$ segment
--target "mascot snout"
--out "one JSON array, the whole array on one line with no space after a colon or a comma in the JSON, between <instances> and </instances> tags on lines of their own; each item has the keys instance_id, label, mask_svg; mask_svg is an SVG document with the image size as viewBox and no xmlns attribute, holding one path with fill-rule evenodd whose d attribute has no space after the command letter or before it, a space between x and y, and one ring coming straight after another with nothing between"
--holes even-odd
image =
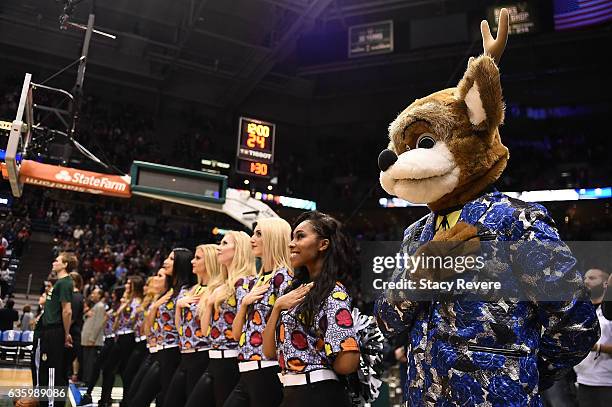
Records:
<instances>
[{"instance_id":1,"label":"mascot snout","mask_svg":"<svg viewBox=\"0 0 612 407\"><path fill-rule=\"evenodd\" d=\"M378 165L380 170L384 172L385 171L390 167L397 161L398 157L395 152L389 149L385 149L379 154L378 161Z\"/></svg>"}]
</instances>

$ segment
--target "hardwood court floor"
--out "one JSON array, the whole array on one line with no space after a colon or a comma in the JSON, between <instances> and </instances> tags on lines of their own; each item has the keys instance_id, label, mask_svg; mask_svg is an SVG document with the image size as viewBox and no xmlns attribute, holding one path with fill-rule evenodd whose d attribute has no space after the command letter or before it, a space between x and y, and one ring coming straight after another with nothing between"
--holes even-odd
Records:
<instances>
[{"instance_id":1,"label":"hardwood court floor","mask_svg":"<svg viewBox=\"0 0 612 407\"><path fill-rule=\"evenodd\" d=\"M0 386L5 387L9 387L32 386L31 372L28 368L10 367L2 367L0 370ZM101 394L101 388L97 385L92 392L92 396L94 403L90 406L96 406ZM122 399L122 387L113 387L112 394L112 398L116 401ZM12 400L0 399L0 407L5 407L13 406ZM119 406L118 401L112 405L115 406ZM84 388L80 391L85 392Z\"/></svg>"},{"instance_id":2,"label":"hardwood court floor","mask_svg":"<svg viewBox=\"0 0 612 407\"><path fill-rule=\"evenodd\" d=\"M0 386L5 387L13 387L32 386L31 373L30 369L26 368L18 367L0 367ZM0 407L6 407L13 406L13 401L0 397Z\"/></svg>"},{"instance_id":3,"label":"hardwood court floor","mask_svg":"<svg viewBox=\"0 0 612 407\"><path fill-rule=\"evenodd\" d=\"M2 367L0 370L0 386L32 386L31 373L30 369L24 368L18 368Z\"/></svg>"}]
</instances>

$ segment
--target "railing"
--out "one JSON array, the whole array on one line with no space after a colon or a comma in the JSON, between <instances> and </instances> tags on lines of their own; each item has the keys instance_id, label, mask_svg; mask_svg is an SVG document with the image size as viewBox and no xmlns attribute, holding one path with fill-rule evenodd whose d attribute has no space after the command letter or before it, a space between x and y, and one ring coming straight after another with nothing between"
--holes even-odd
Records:
<instances>
[{"instance_id":1,"label":"railing","mask_svg":"<svg viewBox=\"0 0 612 407\"><path fill-rule=\"evenodd\" d=\"M28 277L28 280L26 293L25 298L28 299L29 299L29 295L31 290L32 277L32 273L30 273Z\"/></svg>"}]
</instances>

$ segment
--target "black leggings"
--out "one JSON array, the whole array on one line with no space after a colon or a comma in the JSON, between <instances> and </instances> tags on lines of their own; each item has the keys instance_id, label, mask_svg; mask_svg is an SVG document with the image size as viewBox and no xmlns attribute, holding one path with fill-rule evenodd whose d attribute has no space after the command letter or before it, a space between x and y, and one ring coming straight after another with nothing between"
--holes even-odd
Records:
<instances>
[{"instance_id":1,"label":"black leggings","mask_svg":"<svg viewBox=\"0 0 612 407\"><path fill-rule=\"evenodd\" d=\"M282 386L277 375L280 371L278 365L241 373L239 382L225 402L224 407L278 407L282 401L283 395Z\"/></svg>"},{"instance_id":2,"label":"black leggings","mask_svg":"<svg viewBox=\"0 0 612 407\"><path fill-rule=\"evenodd\" d=\"M120 361L118 365L118 370L121 376L124 391L128 391L131 383L131 379L126 373L126 368L131 355L134 350L136 345L135 341L135 337L133 333L131 334L119 335L117 341L119 352Z\"/></svg>"},{"instance_id":3,"label":"black leggings","mask_svg":"<svg viewBox=\"0 0 612 407\"><path fill-rule=\"evenodd\" d=\"M284 387L284 396L280 407L351 407L351 403L346 390L342 384L335 380L326 380L319 382L296 386L288 386Z\"/></svg>"},{"instance_id":4,"label":"black leggings","mask_svg":"<svg viewBox=\"0 0 612 407\"><path fill-rule=\"evenodd\" d=\"M240 374L238 369L237 358L230 358L216 359L210 358L207 374L203 375L194 388L185 407L206 407L211 406L222 407L224 403L240 379Z\"/></svg>"},{"instance_id":5,"label":"black leggings","mask_svg":"<svg viewBox=\"0 0 612 407\"><path fill-rule=\"evenodd\" d=\"M158 400L163 401L160 406L173 407L173 404L167 406L163 403L166 393L169 387L175 372L181 360L179 347L174 347L172 348L164 349L157 352L157 356L159 361L160 375L160 387Z\"/></svg>"},{"instance_id":6,"label":"black leggings","mask_svg":"<svg viewBox=\"0 0 612 407\"><path fill-rule=\"evenodd\" d=\"M111 394L115 378L115 374L118 372L121 376L123 384L123 388L124 392L129 392L130 379L127 379L125 375L125 367L135 344L134 337L134 333L117 335L117 340L115 345L111 350L107 363L103 366L103 382L101 398L102 402L111 402Z\"/></svg>"},{"instance_id":7,"label":"black leggings","mask_svg":"<svg viewBox=\"0 0 612 407\"><path fill-rule=\"evenodd\" d=\"M189 353L181 354L181 361L173 376L166 394L164 404L166 406L179 407L183 407L197 383L206 370L209 362L208 351Z\"/></svg>"},{"instance_id":8,"label":"black leggings","mask_svg":"<svg viewBox=\"0 0 612 407\"><path fill-rule=\"evenodd\" d=\"M129 399L129 407L144 407L149 406L159 393L160 389L160 366L157 353L147 356L133 380L128 399ZM161 403L156 403L156 405L161 405Z\"/></svg>"},{"instance_id":9,"label":"black leggings","mask_svg":"<svg viewBox=\"0 0 612 407\"><path fill-rule=\"evenodd\" d=\"M129 400L129 396L131 393L132 386L134 386L136 377L145 359L148 355L148 351L146 345L146 341L141 341L136 343L124 370L124 388L123 399L121 405L130 405L126 404Z\"/></svg>"}]
</instances>

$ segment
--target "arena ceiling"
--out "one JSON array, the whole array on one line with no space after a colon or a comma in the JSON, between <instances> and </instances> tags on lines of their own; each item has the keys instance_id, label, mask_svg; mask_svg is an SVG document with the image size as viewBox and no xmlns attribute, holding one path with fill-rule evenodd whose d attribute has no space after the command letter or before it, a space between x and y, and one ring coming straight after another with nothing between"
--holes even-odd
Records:
<instances>
[{"instance_id":1,"label":"arena ceiling","mask_svg":"<svg viewBox=\"0 0 612 407\"><path fill-rule=\"evenodd\" d=\"M95 35L90 51L86 81L111 84L156 95L194 101L212 108L233 112L244 108L245 104L261 104L262 100L275 100L277 105L309 106L310 122L328 117L343 117L356 106L372 106L372 96L384 94L392 113L408 99L447 85L452 86L461 75L468 56L480 53L478 25L485 9L495 1L423 0L107 0L85 0L76 6L70 21L85 24L93 5L97 29L117 35L116 41ZM576 32L562 33L547 32L540 35L512 39L503 62L504 81L514 83L515 97L542 103L562 97L558 83L565 83L565 94L581 93L586 100L591 96L584 91L605 78L600 62L591 57L610 43L610 26ZM0 4L0 60L26 67L38 66L50 74L78 58L84 33L74 29L60 30L58 20L64 6L64 0L3 0ZM329 39L350 25L393 18L401 36L402 21L458 13L465 13L469 21L469 41L426 49L414 50L399 46L393 54L355 60L344 58L328 61L312 59L307 50L314 48L330 49ZM551 84L546 92L534 90L533 81ZM333 111L346 102L343 113Z\"/></svg>"}]
</instances>

